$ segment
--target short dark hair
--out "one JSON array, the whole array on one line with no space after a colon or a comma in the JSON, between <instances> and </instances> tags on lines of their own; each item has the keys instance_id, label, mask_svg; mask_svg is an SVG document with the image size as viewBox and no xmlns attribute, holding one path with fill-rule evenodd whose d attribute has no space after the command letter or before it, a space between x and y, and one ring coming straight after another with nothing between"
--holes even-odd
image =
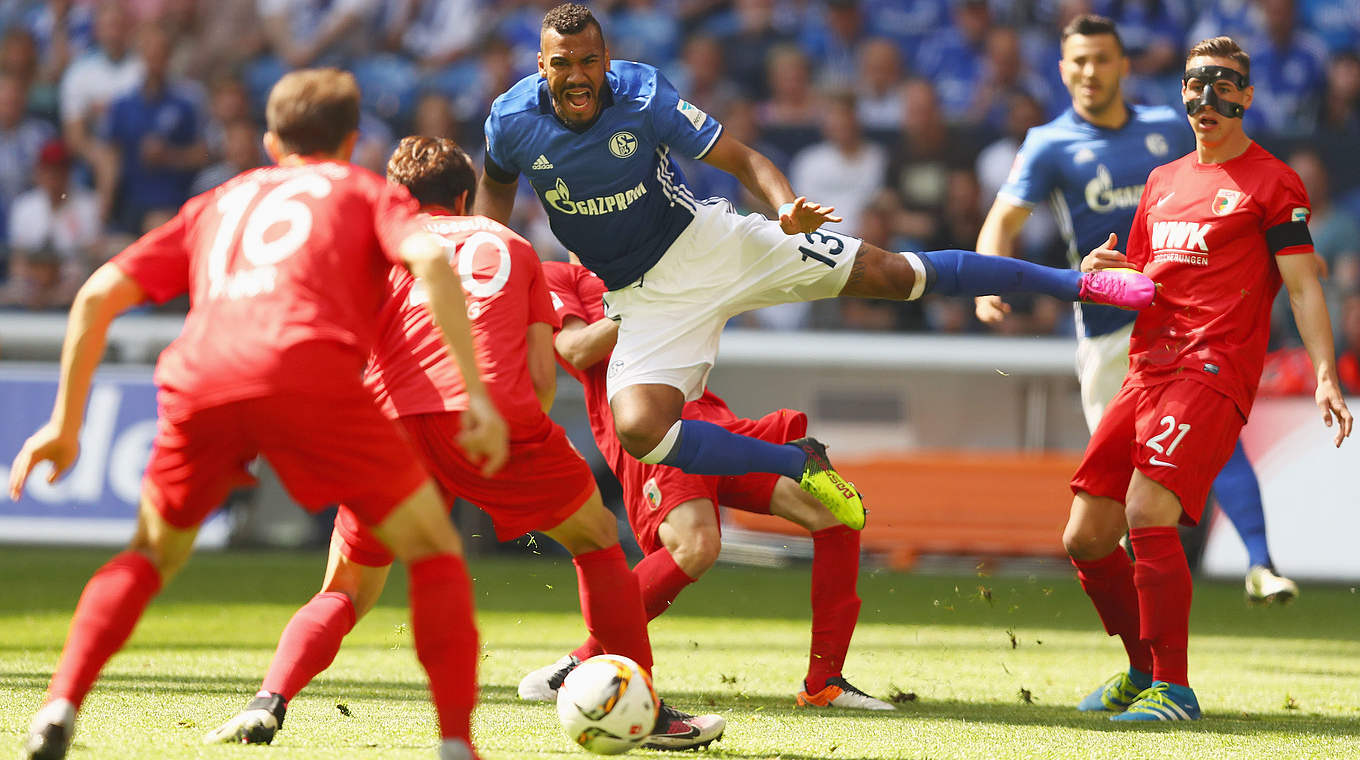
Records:
<instances>
[{"instance_id":1,"label":"short dark hair","mask_svg":"<svg viewBox=\"0 0 1360 760\"><path fill-rule=\"evenodd\" d=\"M435 205L452 210L458 198L466 192L465 209L472 205L475 193L476 175L469 157L455 141L447 138L423 136L407 136L401 140L387 163L387 180L405 186L422 205Z\"/></svg>"},{"instance_id":2,"label":"short dark hair","mask_svg":"<svg viewBox=\"0 0 1360 760\"><path fill-rule=\"evenodd\" d=\"M1201 57L1227 58L1238 64L1244 77L1250 82L1250 56L1229 36L1219 36L1203 40L1193 46L1187 54L1186 59L1187 64L1192 58Z\"/></svg>"},{"instance_id":3,"label":"short dark hair","mask_svg":"<svg viewBox=\"0 0 1360 760\"><path fill-rule=\"evenodd\" d=\"M349 134L357 131L359 119L359 88L352 74L332 68L296 70L285 75L271 89L266 108L266 127L278 138L287 153L304 155L335 152Z\"/></svg>"},{"instance_id":4,"label":"short dark hair","mask_svg":"<svg viewBox=\"0 0 1360 760\"><path fill-rule=\"evenodd\" d=\"M542 23L541 32L551 29L564 36L578 34L593 26L603 36L602 28L598 21L587 7L578 3L566 2L551 8L545 15Z\"/></svg>"},{"instance_id":5,"label":"short dark hair","mask_svg":"<svg viewBox=\"0 0 1360 760\"><path fill-rule=\"evenodd\" d=\"M1072 19L1063 29L1061 33L1061 42L1065 42L1072 35L1090 36L1109 35L1113 36L1122 55L1126 50L1114 22L1109 18L1093 14L1082 14Z\"/></svg>"}]
</instances>

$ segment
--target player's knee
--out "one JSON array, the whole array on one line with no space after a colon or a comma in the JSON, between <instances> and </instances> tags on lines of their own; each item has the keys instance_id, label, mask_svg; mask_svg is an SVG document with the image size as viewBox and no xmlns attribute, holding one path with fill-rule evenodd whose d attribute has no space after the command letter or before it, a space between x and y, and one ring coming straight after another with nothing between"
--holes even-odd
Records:
<instances>
[{"instance_id":1,"label":"player's knee","mask_svg":"<svg viewBox=\"0 0 1360 760\"><path fill-rule=\"evenodd\" d=\"M672 422L663 423L644 411L639 413L615 413L615 430L620 443L626 452L635 459L641 459L653 451L665 436Z\"/></svg>"},{"instance_id":2,"label":"player's knee","mask_svg":"<svg viewBox=\"0 0 1360 760\"><path fill-rule=\"evenodd\" d=\"M1064 532L1063 539L1064 548L1071 558L1086 561L1093 561L1109 555L1118 544L1119 535L1111 536L1093 526L1076 522L1069 522Z\"/></svg>"},{"instance_id":3,"label":"player's knee","mask_svg":"<svg viewBox=\"0 0 1360 760\"><path fill-rule=\"evenodd\" d=\"M676 563L690 578L697 578L711 568L718 558L721 548L721 538L717 530L698 530L682 534L675 546L669 548Z\"/></svg>"},{"instance_id":4,"label":"player's knee","mask_svg":"<svg viewBox=\"0 0 1360 760\"><path fill-rule=\"evenodd\" d=\"M560 525L547 532L547 535L559 543L574 556L604 549L619 543L617 520L612 512L603 506L597 491L595 496L580 509Z\"/></svg>"}]
</instances>

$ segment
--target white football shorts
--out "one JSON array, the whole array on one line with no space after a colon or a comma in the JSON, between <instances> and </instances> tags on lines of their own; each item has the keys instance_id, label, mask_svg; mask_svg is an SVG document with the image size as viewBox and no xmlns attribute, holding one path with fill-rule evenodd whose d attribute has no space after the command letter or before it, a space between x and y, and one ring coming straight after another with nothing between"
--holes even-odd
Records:
<instances>
[{"instance_id":1,"label":"white football shorts","mask_svg":"<svg viewBox=\"0 0 1360 760\"><path fill-rule=\"evenodd\" d=\"M716 356L723 327L734 315L766 306L836 297L846 284L861 241L827 230L790 237L777 222L758 214L738 215L727 200L711 199L698 205L694 219L654 266L637 281L605 295L605 314L621 323L607 376L607 392L611 398L624 387L640 384L666 384L680 389L688 402L701 396Z\"/></svg>"},{"instance_id":2,"label":"white football shorts","mask_svg":"<svg viewBox=\"0 0 1360 760\"><path fill-rule=\"evenodd\" d=\"M1133 327L1131 323L1113 332L1099 336L1078 338L1076 354L1076 368L1080 386L1083 410L1089 431L1093 432L1105 409L1120 389L1129 370L1129 346Z\"/></svg>"}]
</instances>

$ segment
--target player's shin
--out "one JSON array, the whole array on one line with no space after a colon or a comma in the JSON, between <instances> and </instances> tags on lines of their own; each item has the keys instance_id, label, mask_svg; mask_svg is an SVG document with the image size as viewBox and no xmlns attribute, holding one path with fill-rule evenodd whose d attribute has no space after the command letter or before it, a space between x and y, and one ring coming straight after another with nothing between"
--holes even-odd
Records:
<instances>
[{"instance_id":1,"label":"player's shin","mask_svg":"<svg viewBox=\"0 0 1360 760\"><path fill-rule=\"evenodd\" d=\"M784 475L795 480L801 478L807 458L804 452L793 446L771 443L754 438L733 433L717 425L699 420L680 420L678 433L667 452L654 451L640 461L647 463L659 463L676 467L687 473L703 475L740 475L756 472L766 472Z\"/></svg>"},{"instance_id":2,"label":"player's shin","mask_svg":"<svg viewBox=\"0 0 1360 760\"><path fill-rule=\"evenodd\" d=\"M1140 619L1141 638L1150 643L1153 657L1153 675L1155 680L1188 687L1187 660L1188 622L1192 592L1192 579L1177 528L1173 526L1132 528L1130 535L1136 558L1134 574L1140 610L1144 611Z\"/></svg>"},{"instance_id":3,"label":"player's shin","mask_svg":"<svg viewBox=\"0 0 1360 760\"><path fill-rule=\"evenodd\" d=\"M642 597L637 578L629 569L620 545L616 543L606 548L577 555L573 560L577 573L582 614L589 632L605 652L623 655L635 661L647 674L652 672L653 659L644 616Z\"/></svg>"},{"instance_id":4,"label":"player's shin","mask_svg":"<svg viewBox=\"0 0 1360 760\"><path fill-rule=\"evenodd\" d=\"M811 586L812 631L808 673L805 688L814 693L825 685L828 678L840 676L862 603L856 592L859 565L860 533L841 524L812 533L814 551Z\"/></svg>"},{"instance_id":5,"label":"player's shin","mask_svg":"<svg viewBox=\"0 0 1360 760\"><path fill-rule=\"evenodd\" d=\"M443 553L428 556L409 563L412 630L417 656L428 675L431 694L438 717L441 736L446 739L469 740L470 722L477 695L476 670L478 654L478 636L474 622L470 582L463 559L453 554Z\"/></svg>"},{"instance_id":6,"label":"player's shin","mask_svg":"<svg viewBox=\"0 0 1360 760\"><path fill-rule=\"evenodd\" d=\"M644 612L648 622L666 611L681 591L696 580L688 575L675 561L669 550L663 547L646 556L633 567L633 572L641 589ZM606 651L595 637L591 636L578 648L571 653L581 661Z\"/></svg>"},{"instance_id":7,"label":"player's shin","mask_svg":"<svg viewBox=\"0 0 1360 760\"><path fill-rule=\"evenodd\" d=\"M1239 440L1228 461L1214 480L1212 491L1222 510L1239 534L1248 553L1249 566L1259 566L1272 567L1267 540L1262 498L1258 480Z\"/></svg>"},{"instance_id":8,"label":"player's shin","mask_svg":"<svg viewBox=\"0 0 1360 760\"><path fill-rule=\"evenodd\" d=\"M1139 597L1134 578L1134 565L1122 547L1117 547L1108 556L1095 560L1072 559L1081 585L1093 604L1108 635L1120 637L1132 668L1150 675L1153 667L1152 654L1148 644L1140 638L1140 620Z\"/></svg>"},{"instance_id":9,"label":"player's shin","mask_svg":"<svg viewBox=\"0 0 1360 760\"><path fill-rule=\"evenodd\" d=\"M49 685L47 701L66 700L78 708L96 680L102 667L125 643L149 602L161 588L162 578L152 562L139 552L125 551L112 559L97 571L86 585L76 608L61 659Z\"/></svg>"},{"instance_id":10,"label":"player's shin","mask_svg":"<svg viewBox=\"0 0 1360 760\"><path fill-rule=\"evenodd\" d=\"M290 700L318 674L330 666L339 650L343 639L353 627L356 621L355 608L348 595L336 592L323 592L315 596L294 615L285 628L262 686L262 692L281 695L285 700Z\"/></svg>"},{"instance_id":11,"label":"player's shin","mask_svg":"<svg viewBox=\"0 0 1360 760\"><path fill-rule=\"evenodd\" d=\"M931 293L955 296L1003 295L1011 293L1042 293L1069 301L1079 300L1082 273L1070 270L1052 268L1013 258L981 255L971 251L951 250L903 253L915 272L917 281L909 300Z\"/></svg>"}]
</instances>

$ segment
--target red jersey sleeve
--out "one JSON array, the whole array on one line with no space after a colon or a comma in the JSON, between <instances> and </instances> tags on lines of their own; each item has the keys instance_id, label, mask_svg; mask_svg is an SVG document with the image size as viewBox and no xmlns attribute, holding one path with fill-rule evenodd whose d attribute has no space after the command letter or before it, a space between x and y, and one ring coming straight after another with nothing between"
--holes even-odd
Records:
<instances>
[{"instance_id":1,"label":"red jersey sleeve","mask_svg":"<svg viewBox=\"0 0 1360 760\"><path fill-rule=\"evenodd\" d=\"M419 218L419 204L406 187L380 180L381 184L373 204L373 227L384 254L392 263L400 264L404 263L400 255L400 244L407 236L422 229Z\"/></svg>"},{"instance_id":2,"label":"red jersey sleeve","mask_svg":"<svg viewBox=\"0 0 1360 760\"><path fill-rule=\"evenodd\" d=\"M1265 207L1263 225L1268 248L1274 255L1291 255L1311 253L1315 250L1307 225L1311 210L1306 190L1297 174L1286 166L1282 166L1276 187L1262 203Z\"/></svg>"},{"instance_id":3,"label":"red jersey sleeve","mask_svg":"<svg viewBox=\"0 0 1360 760\"><path fill-rule=\"evenodd\" d=\"M533 260L534 265L530 267L531 277L528 289L529 324L546 323L552 327L554 331L560 329L562 320L556 310L555 305L546 282L541 262L538 261L536 253L524 242L516 241L513 245L528 247L529 258Z\"/></svg>"},{"instance_id":4,"label":"red jersey sleeve","mask_svg":"<svg viewBox=\"0 0 1360 760\"><path fill-rule=\"evenodd\" d=\"M170 220L146 234L111 259L112 263L141 287L150 301L160 304L188 291L190 286L190 260L185 213L182 209Z\"/></svg>"},{"instance_id":5,"label":"red jersey sleeve","mask_svg":"<svg viewBox=\"0 0 1360 760\"><path fill-rule=\"evenodd\" d=\"M551 293L550 297L558 318L555 330L559 329L567 317L575 317L586 321L590 321L588 312L582 300L578 288L576 267L560 262L545 262L542 266L546 287Z\"/></svg>"}]
</instances>

